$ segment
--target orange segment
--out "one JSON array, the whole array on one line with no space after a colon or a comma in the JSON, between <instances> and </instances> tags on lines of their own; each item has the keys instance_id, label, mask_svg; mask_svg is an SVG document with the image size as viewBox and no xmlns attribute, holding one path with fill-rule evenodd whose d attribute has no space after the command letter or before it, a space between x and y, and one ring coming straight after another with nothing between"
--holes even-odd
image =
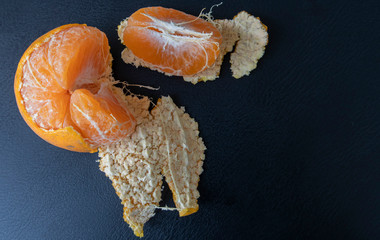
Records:
<instances>
[{"instance_id":1,"label":"orange segment","mask_svg":"<svg viewBox=\"0 0 380 240\"><path fill-rule=\"evenodd\" d=\"M74 122L79 128L82 134L86 138L88 138L90 143L95 144L107 145L120 139L120 137L124 137L131 133L135 126L135 121L132 115L122 107L114 102L103 97L92 94L89 90L83 89L76 89L71 97L70 108L71 116Z\"/></svg>"},{"instance_id":2,"label":"orange segment","mask_svg":"<svg viewBox=\"0 0 380 240\"><path fill-rule=\"evenodd\" d=\"M183 76L195 74L213 65L219 53L219 47L222 41L221 33L210 23L204 20L177 10L160 7L150 7L140 9L128 18L128 24L123 33L123 42L133 53L137 57L151 64L156 68L164 72L174 75Z\"/></svg>"},{"instance_id":3,"label":"orange segment","mask_svg":"<svg viewBox=\"0 0 380 240\"><path fill-rule=\"evenodd\" d=\"M126 108L122 107L110 90L105 91L103 85L112 86L111 67L112 58L109 52L108 41L104 33L95 28L77 24L72 24L59 27L49 32L38 39L28 48L21 59L16 73L14 86L17 104L24 119L31 128L43 139L56 146L70 150L84 152L94 152L98 146L123 138L134 130L135 120ZM99 138L99 131L93 126L85 125L85 119L78 116L77 112L71 110L72 102L89 116L93 116L90 124L98 124L108 140ZM93 107L96 105L87 105L87 98L77 97L76 89L80 89L79 93L87 88L88 95L94 94L96 101L101 102L101 107ZM74 118L71 113L76 114ZM109 125L111 129L106 129Z\"/></svg>"},{"instance_id":4,"label":"orange segment","mask_svg":"<svg viewBox=\"0 0 380 240\"><path fill-rule=\"evenodd\" d=\"M72 126L71 121L67 121L66 116L68 113L69 115L68 108L70 100L70 94L66 92L57 93L44 91L40 91L36 88L29 88L27 92L24 87L21 91L25 104L25 108L32 118L35 123L42 128L47 129L57 129L69 126Z\"/></svg>"}]
</instances>

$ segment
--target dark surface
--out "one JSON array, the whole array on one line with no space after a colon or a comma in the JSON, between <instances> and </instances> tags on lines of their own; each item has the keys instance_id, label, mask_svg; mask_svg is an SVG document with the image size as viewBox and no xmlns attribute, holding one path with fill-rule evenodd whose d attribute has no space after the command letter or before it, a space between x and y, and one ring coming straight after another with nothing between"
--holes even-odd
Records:
<instances>
[{"instance_id":1,"label":"dark surface","mask_svg":"<svg viewBox=\"0 0 380 240\"><path fill-rule=\"evenodd\" d=\"M145 226L145 239L380 239L380 121L378 113L380 109L380 56L379 52L380 4L376 1L227 1L213 11L216 18L231 18L243 9L259 17L269 28L270 43L258 67L250 76L237 80L231 77L228 63L223 66L220 79L214 82L201 83L194 86L175 77L170 78L156 72L124 64L120 58L122 47L115 30L120 21L141 7L158 5L152 1L83 1L79 4L74 1L2 1L0 7L0 79L1 83L0 164L0 239L134 239L132 232L122 218L122 206L109 181L98 169L96 154L81 154L59 149L43 141L28 128L17 109L13 91L13 80L18 62L26 48L39 36L58 26L69 23L86 23L105 32L108 36L114 61L115 79L161 87L159 91L133 90L156 98L169 93L178 105L186 106L187 111L199 122L201 134L208 148L200 185L200 212L180 219L176 213L159 211ZM198 0L178 1L161 1L159 5L175 8L196 15L204 7L209 7L216 2L205 3ZM171 196L166 187L163 204L172 205Z\"/></svg>"}]
</instances>

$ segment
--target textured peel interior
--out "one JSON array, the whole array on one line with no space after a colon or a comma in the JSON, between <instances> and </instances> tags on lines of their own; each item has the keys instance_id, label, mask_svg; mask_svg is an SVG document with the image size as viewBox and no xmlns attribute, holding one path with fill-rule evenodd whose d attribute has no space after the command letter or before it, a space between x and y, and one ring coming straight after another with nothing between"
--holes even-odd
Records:
<instances>
[{"instance_id":1,"label":"textured peel interior","mask_svg":"<svg viewBox=\"0 0 380 240\"><path fill-rule=\"evenodd\" d=\"M224 57L227 53L232 51L235 44L239 39L239 35L235 28L236 27L233 20L222 19L224 20L214 20L215 25L221 33L223 39L222 43L220 47L220 53L218 57L213 66L199 73L192 76L188 76L184 77L184 80L190 82L194 84L201 81L208 81L215 80L219 75L221 67Z\"/></svg>"},{"instance_id":2,"label":"textured peel interior","mask_svg":"<svg viewBox=\"0 0 380 240\"><path fill-rule=\"evenodd\" d=\"M268 35L266 26L257 18L244 11L242 11L231 20L226 19L218 20L212 20L213 24L217 27L223 37L223 41L220 47L220 53L214 64L210 67L203 71L191 76L183 76L184 80L191 83L196 84L197 82L214 80L219 77L220 71L224 56L229 52L231 52L236 44L235 50L231 55L230 61L232 74L234 78L240 78L245 75L249 75L251 71L255 69L258 61L263 55L265 51L265 47L268 42ZM144 67L161 72L171 77L171 75L161 71L152 65L135 56L129 48L125 48L122 53L122 58L127 64L131 64L137 67ZM128 24L128 19L124 19L118 27L118 31L119 37L122 42L122 34L124 29Z\"/></svg>"},{"instance_id":3,"label":"textured peel interior","mask_svg":"<svg viewBox=\"0 0 380 240\"><path fill-rule=\"evenodd\" d=\"M121 90L115 89L120 92L116 95L123 97L125 103L137 120L136 132L118 142L99 149L100 169L112 180L112 184L124 207L124 218L133 230L136 236L143 237L143 226L153 215L161 199L162 177L161 172L165 177L173 194L176 206L181 216L193 213L198 209L197 200L199 196L197 188L204 158L204 150L206 149L202 140L199 136L198 125L188 114L184 112L184 108L178 108L169 96L161 98L154 109L149 113L150 101L147 97L140 98L133 96L124 96Z\"/></svg>"},{"instance_id":4,"label":"textured peel interior","mask_svg":"<svg viewBox=\"0 0 380 240\"><path fill-rule=\"evenodd\" d=\"M160 126L160 134L164 143L159 149L160 156L161 154L163 174L173 194L175 204L181 216L190 209L198 209L197 199L199 198L199 193L197 189L199 177L203 170L202 165L205 158L204 152L206 148L201 137L199 137L198 124L186 113L184 108L178 108L170 97L164 97L158 102L156 107L152 110L152 114L155 120Z\"/></svg>"},{"instance_id":5,"label":"textured peel interior","mask_svg":"<svg viewBox=\"0 0 380 240\"><path fill-rule=\"evenodd\" d=\"M239 40L236 45L235 50L231 55L230 60L233 77L237 79L250 74L250 72L256 68L258 60L263 56L265 51L265 47L268 42L268 35L266 26L261 23L260 19L253 16L242 10L238 15L234 17L233 21L235 26L236 31L239 33Z\"/></svg>"},{"instance_id":6,"label":"textured peel interior","mask_svg":"<svg viewBox=\"0 0 380 240\"><path fill-rule=\"evenodd\" d=\"M120 141L99 149L100 165L100 169L110 178L118 196L122 201L124 208L124 219L132 228L136 236L143 236L143 226L154 214L154 206L158 206L161 196L162 176L160 175L161 169L159 160L152 150L157 146L152 146L153 142L154 133L148 130L153 128L149 112L150 100L146 97L141 99L129 96L124 99L126 103L136 118L137 124L135 132Z\"/></svg>"}]
</instances>

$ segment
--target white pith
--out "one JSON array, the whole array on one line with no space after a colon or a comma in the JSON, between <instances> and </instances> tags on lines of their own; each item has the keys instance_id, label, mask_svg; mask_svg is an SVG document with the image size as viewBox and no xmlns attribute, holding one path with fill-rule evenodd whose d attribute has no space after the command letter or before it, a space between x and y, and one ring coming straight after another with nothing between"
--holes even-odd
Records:
<instances>
[{"instance_id":1,"label":"white pith","mask_svg":"<svg viewBox=\"0 0 380 240\"><path fill-rule=\"evenodd\" d=\"M169 177L172 179L173 185L176 193L179 193L175 178L173 177L175 176L173 171L172 162L170 151L170 147L169 149L170 144L168 139L168 135L165 129L165 125L160 111L159 110L159 114L162 125L162 128L164 136L166 143L167 158L168 162L168 166L170 174L171 175L167 177ZM180 208L180 209L184 208L184 205L181 200L179 196L177 197L177 201L181 207Z\"/></svg>"},{"instance_id":2,"label":"white pith","mask_svg":"<svg viewBox=\"0 0 380 240\"><path fill-rule=\"evenodd\" d=\"M212 32L208 33L206 33L202 32L202 33L186 28L182 27L180 24L172 22L166 22L154 17L144 13L141 14L145 16L152 20L152 25L147 26L144 28L153 28L157 30L162 33L162 36L166 38L171 39L178 41L192 41L190 42L198 41L202 42L206 41L211 38L213 34ZM175 35L177 34L175 33L180 33L188 36Z\"/></svg>"},{"instance_id":3,"label":"white pith","mask_svg":"<svg viewBox=\"0 0 380 240\"><path fill-rule=\"evenodd\" d=\"M135 116L137 121L136 131L132 134L119 142L99 149L100 168L111 180L125 208L124 217L136 234L141 235L144 223L154 215L154 209L169 210L175 210L179 211L191 208L197 209L197 200L199 194L196 188L199 180L199 175L202 171L205 147L203 141L199 136L198 125L182 108L178 108L169 97L163 97L153 110L149 113L150 100L146 97L140 98L129 96L125 97L128 107ZM158 204L161 199L161 188L162 180L161 173L165 176L171 190L176 196L176 208L165 207L159 207ZM138 174L143 170L149 171L143 175Z\"/></svg>"}]
</instances>

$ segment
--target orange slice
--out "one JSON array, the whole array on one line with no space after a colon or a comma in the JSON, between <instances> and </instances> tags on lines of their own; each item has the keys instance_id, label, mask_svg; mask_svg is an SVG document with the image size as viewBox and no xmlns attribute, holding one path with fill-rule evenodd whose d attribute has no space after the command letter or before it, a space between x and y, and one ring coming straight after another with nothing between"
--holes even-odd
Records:
<instances>
[{"instance_id":1,"label":"orange slice","mask_svg":"<svg viewBox=\"0 0 380 240\"><path fill-rule=\"evenodd\" d=\"M219 54L222 37L217 28L211 23L204 20L177 10L160 7L148 7L140 9L131 15L122 29L121 35L122 41L133 53L138 58L149 64L155 69L171 75L184 76L192 75L202 71L213 65Z\"/></svg>"},{"instance_id":2,"label":"orange slice","mask_svg":"<svg viewBox=\"0 0 380 240\"><path fill-rule=\"evenodd\" d=\"M25 52L20 61L16 73L14 87L18 108L25 121L35 133L48 142L56 146L73 151L84 152L95 152L99 146L109 144L126 136L134 130L135 120L130 112L113 92L112 87L111 66L112 58L109 51L108 41L104 33L93 27L76 24L71 24L59 27L38 38Z\"/></svg>"}]
</instances>

